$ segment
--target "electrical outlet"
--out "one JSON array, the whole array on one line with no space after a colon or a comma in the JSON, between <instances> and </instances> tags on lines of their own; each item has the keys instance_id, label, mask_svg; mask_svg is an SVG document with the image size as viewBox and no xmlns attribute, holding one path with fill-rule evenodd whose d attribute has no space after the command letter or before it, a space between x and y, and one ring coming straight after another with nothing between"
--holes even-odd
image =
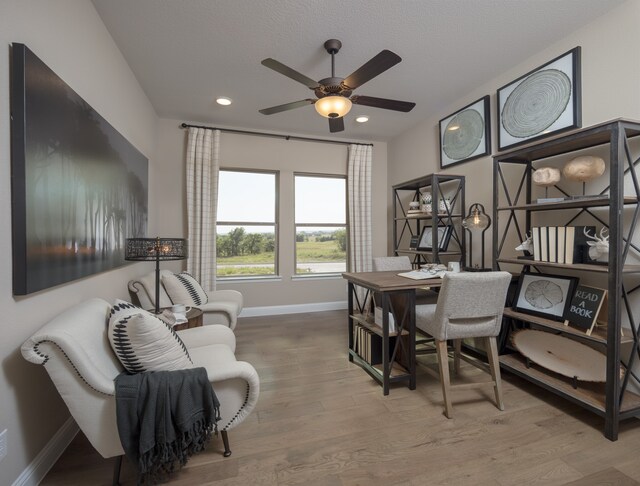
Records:
<instances>
[{"instance_id":1,"label":"electrical outlet","mask_svg":"<svg viewBox=\"0 0 640 486\"><path fill-rule=\"evenodd\" d=\"M0 461L2 461L7 454L7 428L0 433Z\"/></svg>"}]
</instances>

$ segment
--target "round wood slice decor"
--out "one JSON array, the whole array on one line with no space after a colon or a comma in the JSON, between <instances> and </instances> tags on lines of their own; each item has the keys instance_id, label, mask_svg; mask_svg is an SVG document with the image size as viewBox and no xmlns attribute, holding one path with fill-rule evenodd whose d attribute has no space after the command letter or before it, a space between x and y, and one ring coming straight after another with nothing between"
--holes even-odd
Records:
<instances>
[{"instance_id":1,"label":"round wood slice decor","mask_svg":"<svg viewBox=\"0 0 640 486\"><path fill-rule=\"evenodd\" d=\"M557 373L570 378L576 377L578 380L592 382L606 382L606 355L578 342L562 336L534 330L521 330L512 335L512 343L520 353L535 363Z\"/></svg>"}]
</instances>

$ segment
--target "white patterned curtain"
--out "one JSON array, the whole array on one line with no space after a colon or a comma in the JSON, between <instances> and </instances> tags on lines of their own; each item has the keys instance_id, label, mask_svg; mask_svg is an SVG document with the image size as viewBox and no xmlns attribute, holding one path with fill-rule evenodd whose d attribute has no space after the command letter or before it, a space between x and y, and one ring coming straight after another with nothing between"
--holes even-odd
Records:
<instances>
[{"instance_id":1,"label":"white patterned curtain","mask_svg":"<svg viewBox=\"0 0 640 486\"><path fill-rule=\"evenodd\" d=\"M371 207L372 146L368 145L350 144L349 148L348 167L348 206L350 237L349 252L349 270L353 272L362 272L371 271L372 263Z\"/></svg>"},{"instance_id":2,"label":"white patterned curtain","mask_svg":"<svg viewBox=\"0 0 640 486\"><path fill-rule=\"evenodd\" d=\"M216 230L216 222L219 168L219 145L220 131L208 129L191 127L188 134L186 174L187 195L188 231L188 245L189 257L187 263L187 269L190 274L197 279L206 290L215 290Z\"/></svg>"}]
</instances>

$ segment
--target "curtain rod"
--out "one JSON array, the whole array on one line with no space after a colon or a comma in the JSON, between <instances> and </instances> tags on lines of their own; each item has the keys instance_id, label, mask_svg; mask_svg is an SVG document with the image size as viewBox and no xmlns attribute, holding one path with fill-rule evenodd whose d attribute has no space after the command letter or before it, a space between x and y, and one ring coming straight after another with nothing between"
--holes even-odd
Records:
<instances>
[{"instance_id":1,"label":"curtain rod","mask_svg":"<svg viewBox=\"0 0 640 486\"><path fill-rule=\"evenodd\" d=\"M231 129L211 127L199 125L193 125L185 123L181 123L181 128L190 128L188 127L216 130L223 132L243 134L256 136L260 136L276 138L282 138L286 140L293 140L314 142L346 145L355 144L373 146L372 143L363 144L361 143L341 141L337 141L307 137L294 136L290 135L284 135L262 132Z\"/></svg>"}]
</instances>

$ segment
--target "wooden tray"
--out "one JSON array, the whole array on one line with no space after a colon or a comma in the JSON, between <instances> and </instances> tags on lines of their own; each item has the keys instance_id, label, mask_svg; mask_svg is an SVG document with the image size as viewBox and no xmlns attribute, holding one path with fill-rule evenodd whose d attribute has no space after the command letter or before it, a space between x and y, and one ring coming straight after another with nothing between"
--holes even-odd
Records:
<instances>
[{"instance_id":1,"label":"wooden tray","mask_svg":"<svg viewBox=\"0 0 640 486\"><path fill-rule=\"evenodd\" d=\"M521 354L540 366L567 377L589 382L606 382L606 356L592 348L566 337L536 330L522 330L512 334L512 343Z\"/></svg>"}]
</instances>

